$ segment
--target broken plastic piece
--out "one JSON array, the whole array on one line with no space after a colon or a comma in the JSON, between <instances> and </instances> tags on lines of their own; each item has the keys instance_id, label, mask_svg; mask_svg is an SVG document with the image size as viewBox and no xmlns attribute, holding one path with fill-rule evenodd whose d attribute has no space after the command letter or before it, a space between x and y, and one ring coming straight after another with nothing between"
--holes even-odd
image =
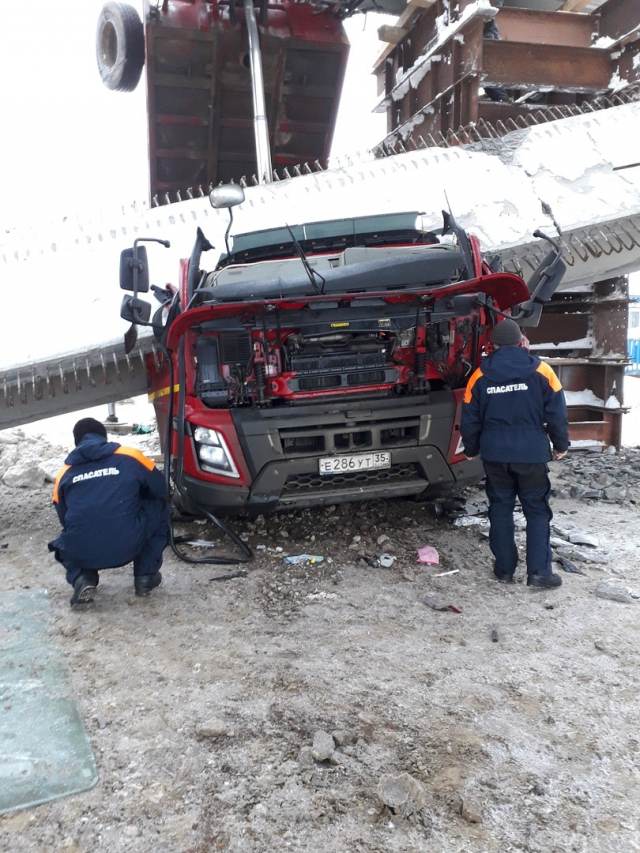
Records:
<instances>
[{"instance_id":1,"label":"broken plastic piece","mask_svg":"<svg viewBox=\"0 0 640 853\"><path fill-rule=\"evenodd\" d=\"M284 557L285 564L298 566L301 565L315 565L324 561L324 557L319 555L301 554L297 555L291 555Z\"/></svg>"},{"instance_id":2,"label":"broken plastic piece","mask_svg":"<svg viewBox=\"0 0 640 853\"><path fill-rule=\"evenodd\" d=\"M437 550L434 546L426 545L418 549L417 556L418 554L418 562L430 565L439 565L439 555Z\"/></svg>"}]
</instances>

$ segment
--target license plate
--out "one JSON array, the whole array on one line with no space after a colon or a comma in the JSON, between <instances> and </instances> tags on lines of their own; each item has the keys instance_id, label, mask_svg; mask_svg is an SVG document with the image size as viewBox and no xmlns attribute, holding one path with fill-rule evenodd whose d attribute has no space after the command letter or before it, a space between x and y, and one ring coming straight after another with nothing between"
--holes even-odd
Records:
<instances>
[{"instance_id":1,"label":"license plate","mask_svg":"<svg viewBox=\"0 0 640 853\"><path fill-rule=\"evenodd\" d=\"M371 452L369 453L355 454L321 458L319 461L319 472L322 476L347 473L355 473L361 471L383 469L387 469L391 467L391 454L388 452Z\"/></svg>"}]
</instances>

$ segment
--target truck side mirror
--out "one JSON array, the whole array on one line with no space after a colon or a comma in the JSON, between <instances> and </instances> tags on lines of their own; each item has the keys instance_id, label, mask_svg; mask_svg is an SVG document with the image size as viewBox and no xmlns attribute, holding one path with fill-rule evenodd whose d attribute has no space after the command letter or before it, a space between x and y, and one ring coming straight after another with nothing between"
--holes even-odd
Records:
<instances>
[{"instance_id":1,"label":"truck side mirror","mask_svg":"<svg viewBox=\"0 0 640 853\"><path fill-rule=\"evenodd\" d=\"M120 312L121 318L133 324L144 323L148 323L151 312L151 305L147 302L134 296L125 296L122 302Z\"/></svg>"},{"instance_id":2,"label":"truck side mirror","mask_svg":"<svg viewBox=\"0 0 640 853\"><path fill-rule=\"evenodd\" d=\"M532 298L535 302L546 303L551 299L565 274L567 267L561 256L551 252L544 259L527 284Z\"/></svg>"},{"instance_id":3,"label":"truck side mirror","mask_svg":"<svg viewBox=\"0 0 640 853\"><path fill-rule=\"evenodd\" d=\"M209 198L211 206L216 209L229 208L236 206L244 202L245 198L245 194L243 188L236 184L223 184L213 189L209 194Z\"/></svg>"},{"instance_id":4,"label":"truck side mirror","mask_svg":"<svg viewBox=\"0 0 640 853\"><path fill-rule=\"evenodd\" d=\"M520 326L535 327L539 324L543 305L551 300L566 272L567 267L559 252L550 252L536 270L528 283L530 294L530 299L520 304L518 314L512 314L513 319L517 321Z\"/></svg>"},{"instance_id":5,"label":"truck side mirror","mask_svg":"<svg viewBox=\"0 0 640 853\"><path fill-rule=\"evenodd\" d=\"M228 257L230 255L229 238L230 231L233 223L233 215L232 208L244 202L245 198L244 188L236 184L223 184L213 189L209 195L210 204L214 209L227 208L229 213L229 221L225 236L225 244Z\"/></svg>"},{"instance_id":6,"label":"truck side mirror","mask_svg":"<svg viewBox=\"0 0 640 853\"><path fill-rule=\"evenodd\" d=\"M137 266L137 292L148 292L149 288L149 267L146 249L143 245L122 250L120 257L120 286L122 290L134 291L134 273Z\"/></svg>"}]
</instances>

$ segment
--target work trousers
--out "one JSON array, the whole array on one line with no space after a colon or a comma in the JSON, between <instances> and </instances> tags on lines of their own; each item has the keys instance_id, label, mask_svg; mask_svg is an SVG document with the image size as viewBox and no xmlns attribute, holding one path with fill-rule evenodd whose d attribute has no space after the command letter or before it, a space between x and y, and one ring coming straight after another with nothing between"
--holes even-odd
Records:
<instances>
[{"instance_id":1,"label":"work trousers","mask_svg":"<svg viewBox=\"0 0 640 853\"><path fill-rule=\"evenodd\" d=\"M154 574L161 568L163 552L169 541L169 509L166 501L154 499L147 499L142 502L142 513L144 520L144 526L145 538L137 553L133 553L127 562L133 562L133 571L135 577ZM87 570L82 567L62 553L59 558L66 570L66 579L72 586L81 573L94 577L98 581L98 571L94 569ZM105 566L106 569L113 566Z\"/></svg>"},{"instance_id":2,"label":"work trousers","mask_svg":"<svg viewBox=\"0 0 640 853\"><path fill-rule=\"evenodd\" d=\"M494 570L497 577L511 577L514 573L519 559L514 536L514 520L513 515L516 497L519 498L526 521L526 554L528 575L549 575L551 571L550 522L553 516L549 503L550 486L547 463L502 463L483 461L486 478L486 492L489 500L490 546L495 559Z\"/></svg>"}]
</instances>

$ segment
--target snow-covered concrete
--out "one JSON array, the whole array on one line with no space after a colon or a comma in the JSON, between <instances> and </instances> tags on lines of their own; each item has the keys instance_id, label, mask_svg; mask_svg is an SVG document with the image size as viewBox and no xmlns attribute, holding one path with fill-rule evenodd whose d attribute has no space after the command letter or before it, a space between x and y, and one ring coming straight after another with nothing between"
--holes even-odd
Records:
<instances>
[{"instance_id":1,"label":"snow-covered concrete","mask_svg":"<svg viewBox=\"0 0 640 853\"><path fill-rule=\"evenodd\" d=\"M461 224L479 237L485 250L509 251L530 243L534 228L554 229L541 210L541 200L548 202L565 231L640 215L640 168L619 169L638 160L634 148L640 116L639 102L515 132L495 146L497 154L465 148L425 149L378 160L366 154L345 160L334 169L247 190L247 201L235 211L235 232L295 223L387 212L420 211L424 227L438 227L447 199ZM154 209L133 205L112 218L64 223L48 233L46 245L27 234L22 241L14 234L0 249L0 266L3 282L3 337L0 370L61 354L78 352L119 339L127 326L119 317L118 254L138 236L170 238L171 249L149 246L152 280L159 284L176 280L179 259L188 255L198 224L217 247L222 248L227 212L212 210L206 197ZM604 256L598 260L597 277L640 268L639 248L627 254ZM597 263L591 258L581 269L582 281ZM214 251L203 263L212 267L216 260Z\"/></svg>"}]
</instances>

